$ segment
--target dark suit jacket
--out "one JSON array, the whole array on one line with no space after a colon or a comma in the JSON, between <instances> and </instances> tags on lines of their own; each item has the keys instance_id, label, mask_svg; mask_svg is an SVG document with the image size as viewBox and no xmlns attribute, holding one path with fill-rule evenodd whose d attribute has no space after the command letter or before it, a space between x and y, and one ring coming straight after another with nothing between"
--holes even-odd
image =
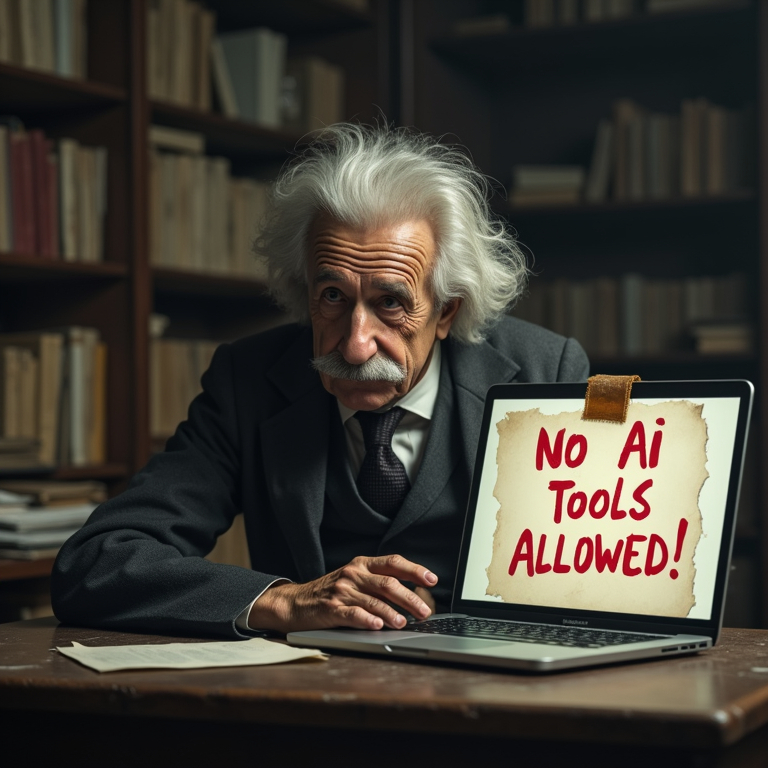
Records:
<instances>
[{"instance_id":1,"label":"dark suit jacket","mask_svg":"<svg viewBox=\"0 0 768 768\"><path fill-rule=\"evenodd\" d=\"M204 392L191 403L188 420L180 425L164 453L155 456L132 481L127 491L100 506L82 529L64 545L54 567L52 590L53 609L60 620L81 625L177 634L240 636L233 622L240 612L278 576L306 582L325 573L319 530L323 511L332 399L309 364L312 350L310 329L288 325L220 347L203 379ZM443 341L453 385L453 397L469 472L474 460L485 393L494 382L584 381L588 372L587 358L578 343L509 317L496 326L484 342L472 346ZM244 515L253 570L212 563L203 558L239 511ZM451 468L434 473L420 510L398 515L386 536L390 539L407 530L416 518L428 515L430 499L447 486ZM463 515L467 498L456 499L456 514ZM433 570L451 571L453 561Z\"/></svg>"}]
</instances>

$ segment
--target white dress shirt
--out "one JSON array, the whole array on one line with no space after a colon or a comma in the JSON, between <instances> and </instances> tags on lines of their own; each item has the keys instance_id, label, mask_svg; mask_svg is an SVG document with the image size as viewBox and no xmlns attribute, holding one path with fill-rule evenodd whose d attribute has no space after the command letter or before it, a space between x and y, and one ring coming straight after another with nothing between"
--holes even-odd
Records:
<instances>
[{"instance_id":1,"label":"white dress shirt","mask_svg":"<svg viewBox=\"0 0 768 768\"><path fill-rule=\"evenodd\" d=\"M406 411L397 427L392 438L392 447L394 452L404 465L409 481L413 485L421 463L429 434L430 426L439 388L441 365L441 354L440 341L435 341L427 370L421 380L401 399L394 404ZM345 429L348 456L353 476L357 476L365 454L365 449L361 425L354 417L356 411L348 408L337 400L337 404ZM280 579L273 582L248 605L238 616L235 623L238 629L247 633L251 631L248 625L248 616L253 605L269 587L288 579ZM387 406L384 411L393 406Z\"/></svg>"}]
</instances>

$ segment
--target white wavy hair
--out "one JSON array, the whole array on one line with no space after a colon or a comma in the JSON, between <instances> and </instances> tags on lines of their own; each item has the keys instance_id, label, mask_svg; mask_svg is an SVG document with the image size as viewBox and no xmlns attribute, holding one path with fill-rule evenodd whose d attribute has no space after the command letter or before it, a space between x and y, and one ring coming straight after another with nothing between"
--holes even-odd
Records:
<instances>
[{"instance_id":1,"label":"white wavy hair","mask_svg":"<svg viewBox=\"0 0 768 768\"><path fill-rule=\"evenodd\" d=\"M479 343L485 331L509 309L525 288L528 271L524 255L504 223L491 213L488 202L492 188L488 180L461 150L441 144L427 135L403 129L340 123L324 129L305 151L283 169L274 185L271 210L253 249L267 260L272 297L296 319L308 323L307 266L307 242L309 229L318 215L328 215L346 226L372 228L425 219L432 226L437 246L436 261L430 277L437 312L455 297L463 300L450 331L452 338L465 343Z\"/></svg>"}]
</instances>

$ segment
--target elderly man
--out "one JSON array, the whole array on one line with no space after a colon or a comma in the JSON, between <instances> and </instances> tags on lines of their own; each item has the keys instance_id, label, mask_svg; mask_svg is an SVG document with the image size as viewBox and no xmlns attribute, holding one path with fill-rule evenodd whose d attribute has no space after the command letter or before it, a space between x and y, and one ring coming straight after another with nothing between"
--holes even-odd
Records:
<instances>
[{"instance_id":1,"label":"elderly man","mask_svg":"<svg viewBox=\"0 0 768 768\"><path fill-rule=\"evenodd\" d=\"M525 285L526 263L512 236L488 213L486 180L461 153L415 133L339 124L330 128L280 175L275 187L273 211L257 248L268 261L272 295L300 321L220 348L203 379L203 389L164 452L154 457L123 494L102 505L61 551L54 570L52 594L56 616L70 623L157 632L246 636L251 630L293 630L343 626L371 629L403 627L407 614L420 619L449 604L486 390L497 382L568 381L586 379L588 364L579 344L504 315ZM212 563L203 558L237 513L243 512L253 570Z\"/></svg>"}]
</instances>

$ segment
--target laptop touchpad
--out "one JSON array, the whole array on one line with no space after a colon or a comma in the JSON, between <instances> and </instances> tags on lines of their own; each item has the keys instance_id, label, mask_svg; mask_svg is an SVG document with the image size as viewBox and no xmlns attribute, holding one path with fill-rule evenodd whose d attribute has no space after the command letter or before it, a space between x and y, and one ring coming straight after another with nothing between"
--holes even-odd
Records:
<instances>
[{"instance_id":1,"label":"laptop touchpad","mask_svg":"<svg viewBox=\"0 0 768 768\"><path fill-rule=\"evenodd\" d=\"M472 652L486 650L497 647L510 647L510 643L505 641L499 641L476 638L456 637L441 635L431 635L399 640L388 643L393 653L403 652L405 654L421 655L431 651Z\"/></svg>"}]
</instances>

